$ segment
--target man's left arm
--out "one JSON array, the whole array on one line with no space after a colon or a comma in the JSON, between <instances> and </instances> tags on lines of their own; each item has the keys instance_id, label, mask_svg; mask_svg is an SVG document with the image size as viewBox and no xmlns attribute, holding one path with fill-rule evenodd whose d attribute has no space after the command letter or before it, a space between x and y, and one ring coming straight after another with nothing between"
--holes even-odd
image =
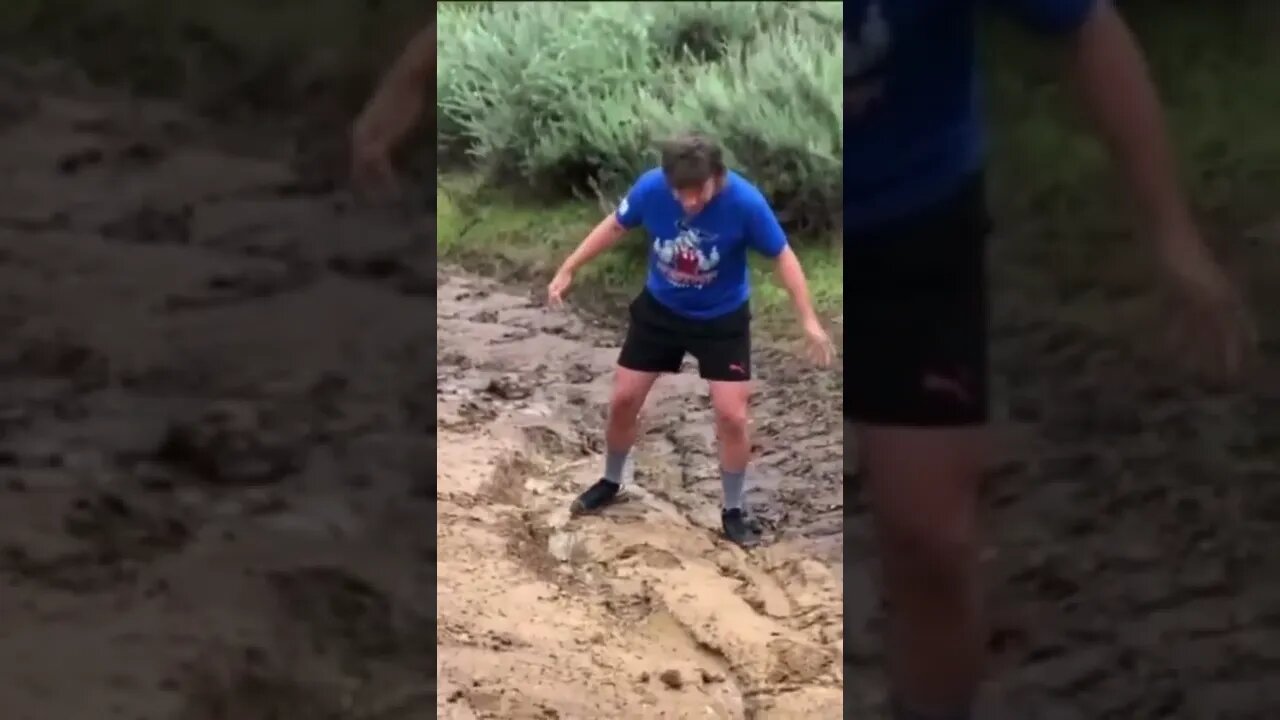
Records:
<instances>
[{"instance_id":1,"label":"man's left arm","mask_svg":"<svg viewBox=\"0 0 1280 720\"><path fill-rule=\"evenodd\" d=\"M1096 0L1091 11L1069 39L1068 72L1082 103L1128 184L1146 222L1146 231L1163 252L1200 252L1204 250L1181 185L1159 98L1142 53L1130 30L1110 0Z\"/></svg>"},{"instance_id":2,"label":"man's left arm","mask_svg":"<svg viewBox=\"0 0 1280 720\"><path fill-rule=\"evenodd\" d=\"M806 279L797 255L788 244L780 253L774 257L775 271L779 284L787 291L798 318L806 330L822 326L813 306Z\"/></svg>"},{"instance_id":3,"label":"man's left arm","mask_svg":"<svg viewBox=\"0 0 1280 720\"><path fill-rule=\"evenodd\" d=\"M748 235L751 248L774 261L775 273L779 283L789 295L798 318L806 328L821 325L813 306L806 279L798 257L788 243L785 233L768 203L762 199L752 207L748 225Z\"/></svg>"},{"instance_id":4,"label":"man's left arm","mask_svg":"<svg viewBox=\"0 0 1280 720\"><path fill-rule=\"evenodd\" d=\"M1160 102L1140 48L1111 0L995 0L999 5L1036 32L1062 39L1068 76L1082 103L1140 205L1151 236L1160 243L1195 242L1194 226L1180 185Z\"/></svg>"},{"instance_id":5,"label":"man's left arm","mask_svg":"<svg viewBox=\"0 0 1280 720\"><path fill-rule=\"evenodd\" d=\"M1034 29L1063 38L1066 54L1067 72L1085 109L1131 190L1146 223L1145 232L1179 300L1188 304L1186 316L1204 325L1194 331L1215 334L1207 343L1223 353L1227 373L1237 370L1251 331L1240 297L1202 239L1181 186L1159 98L1138 43L1111 0L997 0Z\"/></svg>"}]
</instances>

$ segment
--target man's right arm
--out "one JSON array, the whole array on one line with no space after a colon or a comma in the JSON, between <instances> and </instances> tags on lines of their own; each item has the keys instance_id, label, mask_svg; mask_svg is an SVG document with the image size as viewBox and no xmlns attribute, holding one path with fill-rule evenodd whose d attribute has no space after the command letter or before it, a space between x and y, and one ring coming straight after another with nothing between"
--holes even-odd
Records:
<instances>
[{"instance_id":1,"label":"man's right arm","mask_svg":"<svg viewBox=\"0 0 1280 720\"><path fill-rule=\"evenodd\" d=\"M387 74L386 82L400 82L421 85L434 82L436 63L436 25L434 17L428 25L415 35Z\"/></svg>"},{"instance_id":2,"label":"man's right arm","mask_svg":"<svg viewBox=\"0 0 1280 720\"><path fill-rule=\"evenodd\" d=\"M559 272L573 274L597 256L610 248L618 242L627 231L626 227L621 224L614 213L610 213L592 230L578 247L561 265Z\"/></svg>"},{"instance_id":3,"label":"man's right arm","mask_svg":"<svg viewBox=\"0 0 1280 720\"><path fill-rule=\"evenodd\" d=\"M641 225L643 205L649 184L646 180L646 175L642 177L629 191L616 210L607 216L593 229L579 246L561 265L559 272L572 274L598 255L616 244L628 230Z\"/></svg>"},{"instance_id":4,"label":"man's right arm","mask_svg":"<svg viewBox=\"0 0 1280 720\"><path fill-rule=\"evenodd\" d=\"M390 154L417 124L429 102L434 105L436 32L434 19L415 36L386 74L352 128L353 178L370 190L393 191L396 185ZM434 113L430 113L432 124L428 129L434 130Z\"/></svg>"}]
</instances>

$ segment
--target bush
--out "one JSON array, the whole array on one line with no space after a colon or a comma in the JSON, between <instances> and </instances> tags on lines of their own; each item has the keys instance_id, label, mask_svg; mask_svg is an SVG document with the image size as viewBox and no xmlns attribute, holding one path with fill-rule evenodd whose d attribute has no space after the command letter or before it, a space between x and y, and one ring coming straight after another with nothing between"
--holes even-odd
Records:
<instances>
[{"instance_id":1,"label":"bush","mask_svg":"<svg viewBox=\"0 0 1280 720\"><path fill-rule=\"evenodd\" d=\"M347 0L227 0L203 3L162 0L0 0L0 44L6 56L34 59L54 57L75 62L97 83L122 83L144 95L182 98L200 112L219 118L258 117L265 113L295 117L313 111L316 97L334 98L345 116L359 107L367 96L369 88L418 24L427 19L418 0L381 0L361 4Z\"/></svg>"},{"instance_id":2,"label":"bush","mask_svg":"<svg viewBox=\"0 0 1280 720\"><path fill-rule=\"evenodd\" d=\"M500 3L484 6L440 5L438 63L439 149L443 160L467 160L491 174L532 187L565 193L589 190L617 195L641 172L656 163L655 142L678 131L696 129L712 134L723 143L730 163L758 183L775 204L783 221L794 229L834 228L840 214L842 134L842 6L831 2L696 2L666 3L622 2L618 3Z\"/></svg>"}]
</instances>

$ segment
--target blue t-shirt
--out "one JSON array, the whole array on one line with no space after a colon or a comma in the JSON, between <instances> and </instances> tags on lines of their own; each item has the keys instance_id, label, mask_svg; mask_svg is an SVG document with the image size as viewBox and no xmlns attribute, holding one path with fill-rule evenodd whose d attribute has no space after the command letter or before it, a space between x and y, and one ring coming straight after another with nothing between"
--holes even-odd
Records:
<instances>
[{"instance_id":1,"label":"blue t-shirt","mask_svg":"<svg viewBox=\"0 0 1280 720\"><path fill-rule=\"evenodd\" d=\"M991 2L1032 29L1043 34L1066 34L1081 26L1095 4L1095 0L849 0L844 3L846 26L844 63L845 89L844 174L845 231L854 233L897 218L943 199L983 166L986 147L977 76L976 11L981 2Z\"/></svg>"},{"instance_id":2,"label":"blue t-shirt","mask_svg":"<svg viewBox=\"0 0 1280 720\"><path fill-rule=\"evenodd\" d=\"M728 172L724 186L699 213L688 218L660 169L652 169L640 177L617 208L616 219L625 228L644 227L650 239L648 272L646 287L658 302L678 315L695 319L716 318L738 309L749 298L748 248L771 258L776 257L787 247L787 239L769 203L756 187L736 173Z\"/></svg>"}]
</instances>

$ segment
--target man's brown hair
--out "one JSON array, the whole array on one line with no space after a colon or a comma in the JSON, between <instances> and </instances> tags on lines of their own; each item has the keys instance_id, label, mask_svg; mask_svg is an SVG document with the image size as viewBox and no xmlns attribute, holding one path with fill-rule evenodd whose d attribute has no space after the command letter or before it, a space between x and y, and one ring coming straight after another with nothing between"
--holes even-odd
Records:
<instances>
[{"instance_id":1,"label":"man's brown hair","mask_svg":"<svg viewBox=\"0 0 1280 720\"><path fill-rule=\"evenodd\" d=\"M721 148L717 143L706 136L698 133L684 133L661 143L661 166L665 177L671 188L682 189L699 187L709 179L721 177L726 171Z\"/></svg>"}]
</instances>

